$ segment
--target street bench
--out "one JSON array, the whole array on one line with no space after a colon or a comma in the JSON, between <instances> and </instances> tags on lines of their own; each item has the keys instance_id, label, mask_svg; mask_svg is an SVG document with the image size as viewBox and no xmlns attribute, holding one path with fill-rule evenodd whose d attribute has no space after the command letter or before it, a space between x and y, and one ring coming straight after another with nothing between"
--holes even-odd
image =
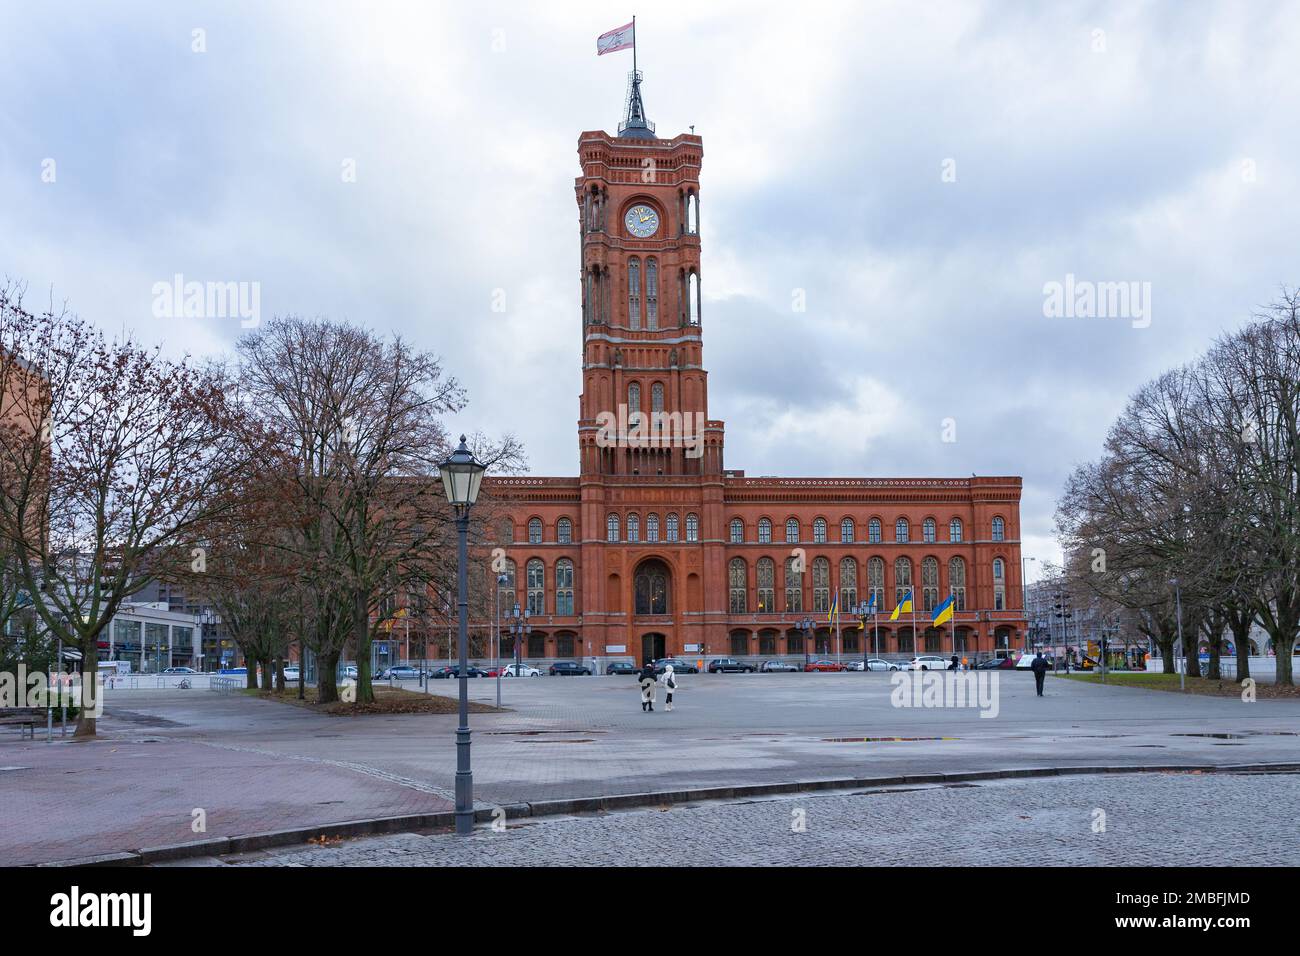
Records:
<instances>
[{"instance_id":1,"label":"street bench","mask_svg":"<svg viewBox=\"0 0 1300 956\"><path fill-rule=\"evenodd\" d=\"M20 740L23 733L22 727L27 727L33 739L36 725L46 723L46 708L26 707L0 709L0 726L9 726L16 725L20 726Z\"/></svg>"}]
</instances>

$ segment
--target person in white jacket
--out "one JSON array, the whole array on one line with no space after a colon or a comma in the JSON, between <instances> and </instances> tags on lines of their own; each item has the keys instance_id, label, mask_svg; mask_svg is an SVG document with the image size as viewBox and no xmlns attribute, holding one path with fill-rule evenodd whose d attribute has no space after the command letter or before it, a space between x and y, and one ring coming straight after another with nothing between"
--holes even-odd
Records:
<instances>
[{"instance_id":1,"label":"person in white jacket","mask_svg":"<svg viewBox=\"0 0 1300 956\"><path fill-rule=\"evenodd\" d=\"M673 711L674 692L677 688L677 682L674 673L673 665L669 664L665 666L665 671L659 681L664 685L666 691L665 708L666 711Z\"/></svg>"}]
</instances>

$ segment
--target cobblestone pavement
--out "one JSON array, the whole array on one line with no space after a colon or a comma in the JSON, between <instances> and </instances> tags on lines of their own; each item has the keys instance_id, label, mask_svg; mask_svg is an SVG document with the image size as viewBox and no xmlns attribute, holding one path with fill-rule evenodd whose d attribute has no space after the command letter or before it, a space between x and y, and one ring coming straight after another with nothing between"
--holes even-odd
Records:
<instances>
[{"instance_id":1,"label":"cobblestone pavement","mask_svg":"<svg viewBox=\"0 0 1300 956\"><path fill-rule=\"evenodd\" d=\"M448 834L405 834L353 840L329 847L298 848L225 858L226 865L323 866L745 865L750 866L835 865L1263 866L1300 864L1296 822L1300 817L1300 779L1294 774L1230 774L1156 773L1049 778L846 794L811 794L751 801L677 806L667 809L537 819L497 832L483 825L467 839ZM1223 807L1233 807L1233 827L1224 827Z\"/></svg>"}]
</instances>

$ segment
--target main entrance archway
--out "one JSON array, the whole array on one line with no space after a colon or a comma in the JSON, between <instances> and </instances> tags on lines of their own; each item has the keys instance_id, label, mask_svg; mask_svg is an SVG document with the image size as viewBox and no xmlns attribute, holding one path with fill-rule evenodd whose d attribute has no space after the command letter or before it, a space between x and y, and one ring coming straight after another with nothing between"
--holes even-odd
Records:
<instances>
[{"instance_id":1,"label":"main entrance archway","mask_svg":"<svg viewBox=\"0 0 1300 956\"><path fill-rule=\"evenodd\" d=\"M643 663L650 662L666 657L666 634L653 632L642 635L641 642L641 659Z\"/></svg>"}]
</instances>

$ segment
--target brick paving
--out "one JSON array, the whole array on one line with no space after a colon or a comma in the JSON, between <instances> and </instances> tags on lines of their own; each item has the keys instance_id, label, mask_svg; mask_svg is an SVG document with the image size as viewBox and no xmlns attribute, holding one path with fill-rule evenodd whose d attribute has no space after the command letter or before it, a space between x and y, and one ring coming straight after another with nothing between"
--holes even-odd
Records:
<instances>
[{"instance_id":1,"label":"brick paving","mask_svg":"<svg viewBox=\"0 0 1300 956\"><path fill-rule=\"evenodd\" d=\"M718 866L928 865L941 866L1037 865L1060 866L1294 866L1300 863L1300 843L1289 838L1300 815L1300 781L1295 774L1156 774L1063 777L849 794L820 794L569 817L532 819L498 832L481 825L472 836L406 834L351 840L334 846L287 849L224 859L226 864L257 866ZM1224 829L1223 807L1232 807L1232 829ZM802 816L804 832L795 832L794 822ZM1105 830L1095 832L1102 811Z\"/></svg>"}]
</instances>

